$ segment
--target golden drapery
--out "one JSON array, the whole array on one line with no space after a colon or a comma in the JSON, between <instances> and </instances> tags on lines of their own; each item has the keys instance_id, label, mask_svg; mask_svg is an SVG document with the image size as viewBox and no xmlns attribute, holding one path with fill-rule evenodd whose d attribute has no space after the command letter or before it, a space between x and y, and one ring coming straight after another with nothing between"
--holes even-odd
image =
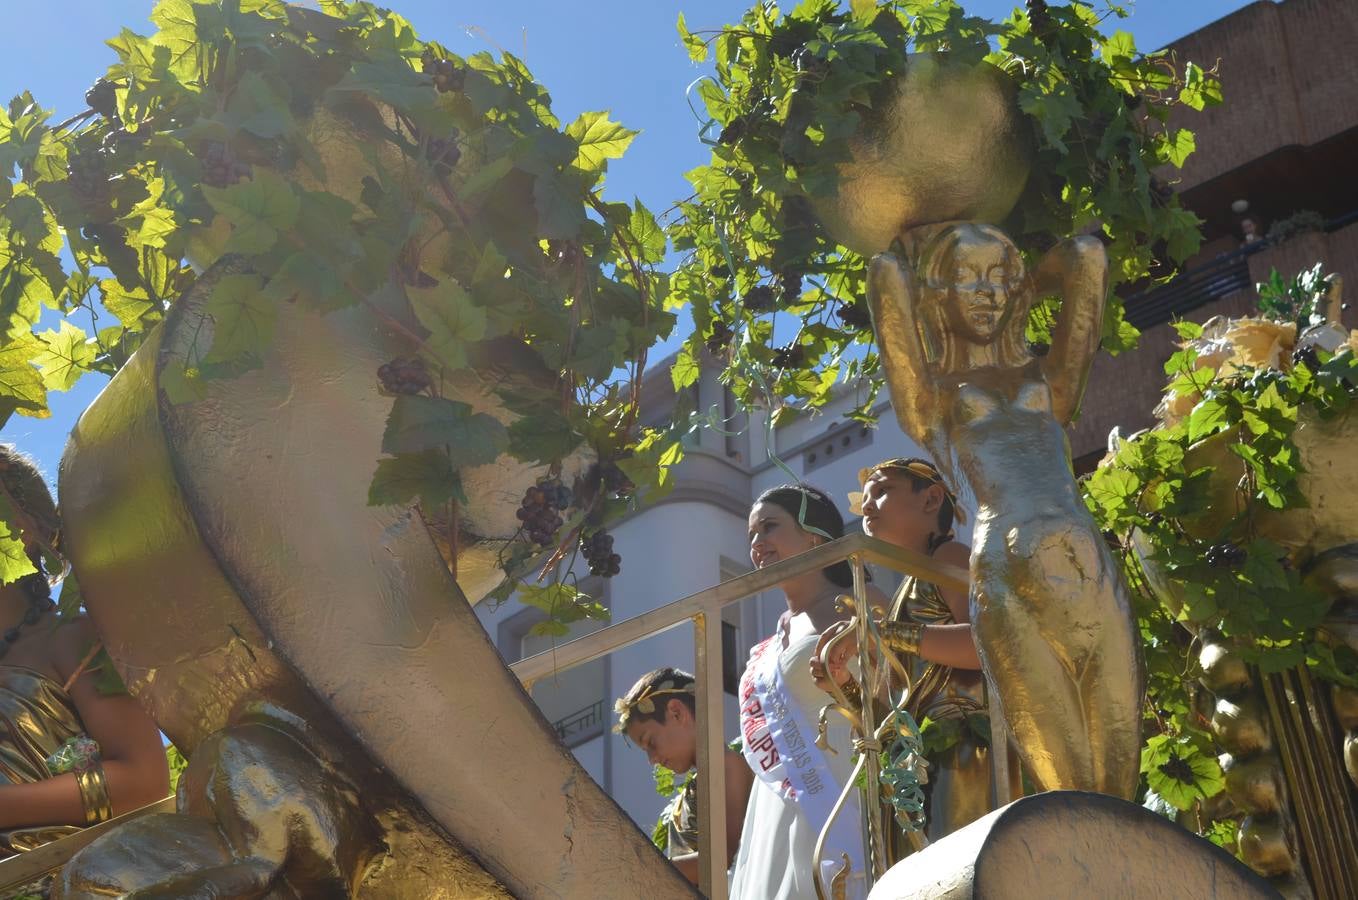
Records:
<instances>
[{"instance_id":1,"label":"golden drapery","mask_svg":"<svg viewBox=\"0 0 1358 900\"><path fill-rule=\"evenodd\" d=\"M61 685L39 672L23 667L0 664L0 784L21 784L32 783L51 777L45 760L71 738L83 736L84 730L73 702ZM0 831L0 858L37 847L79 830L76 826L43 826Z\"/></svg>"}]
</instances>

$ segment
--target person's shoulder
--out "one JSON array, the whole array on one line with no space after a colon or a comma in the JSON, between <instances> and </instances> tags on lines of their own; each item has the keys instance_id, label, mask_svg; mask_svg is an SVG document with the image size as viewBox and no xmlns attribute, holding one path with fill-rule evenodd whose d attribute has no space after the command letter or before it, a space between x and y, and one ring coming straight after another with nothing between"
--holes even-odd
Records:
<instances>
[{"instance_id":1,"label":"person's shoulder","mask_svg":"<svg viewBox=\"0 0 1358 900\"><path fill-rule=\"evenodd\" d=\"M98 634L89 616L82 615L60 619L52 634L51 643L53 663L64 679L68 679L81 665L99 640Z\"/></svg>"},{"instance_id":2,"label":"person's shoulder","mask_svg":"<svg viewBox=\"0 0 1358 900\"><path fill-rule=\"evenodd\" d=\"M933 555L935 559L946 564L954 565L964 568L968 567L971 553L970 547L958 541L949 541L936 549Z\"/></svg>"}]
</instances>

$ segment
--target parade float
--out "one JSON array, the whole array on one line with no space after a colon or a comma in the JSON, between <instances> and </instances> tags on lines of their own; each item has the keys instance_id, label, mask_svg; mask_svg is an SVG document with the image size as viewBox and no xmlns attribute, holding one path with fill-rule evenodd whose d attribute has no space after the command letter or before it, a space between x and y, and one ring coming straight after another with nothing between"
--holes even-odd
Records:
<instances>
[{"instance_id":1,"label":"parade float","mask_svg":"<svg viewBox=\"0 0 1358 900\"><path fill-rule=\"evenodd\" d=\"M638 427L636 377L676 303L692 305L697 330L673 371L676 389L690 383L705 344L741 401L789 411L819 405L840 376L888 384L903 428L969 481L981 508L971 575L998 747L1012 742L1038 790L900 862L883 850L894 806L875 752L888 724L908 738L909 722L865 711L857 721L873 897L1011 896L1029 872L1076 893L1116 884L1145 897L1217 883L1242 896L1268 896L1266 886L1214 845L1130 802L1146 769L1136 598L1065 467L1061 428L1076 412L1092 352L1132 340L1108 285L1145 274L1156 243L1180 260L1196 246L1196 223L1150 170L1183 161L1192 136L1164 125L1171 105L1210 102L1216 83L1198 67L1139 55L1124 32L1104 38L1089 7L1034 4L1001 25L965 16L956 4L804 4L786 15L764 4L711 38L680 30L695 59L713 49L718 76L699 85L715 155L668 234L684 258L671 277L658 273L667 238L647 209L607 201L599 180L632 134L596 112L561 127L543 90L513 56L458 58L371 4L324 2L320 13L278 3L159 3L151 38L126 31L111 43L120 59L90 92L88 111L56 126L28 94L7 108L6 283L6 411L42 415L45 394L95 370L114 377L73 431L59 482L79 600L95 621L112 666L189 761L174 801L39 850L55 896L680 897L694 892L561 745L519 684L542 676L533 660L507 671L470 605L579 555L600 576L617 569L605 534L608 518L660 488L680 452L675 434ZM698 643L704 826L721 807L720 726L720 611L785 572L842 559L882 562L941 580L966 578L858 536L596 633L591 647L615 646L691 618ZM602 611L564 579L518 591L559 623ZM802 319L793 343L771 347L773 307ZM880 352L840 363L839 354L876 334ZM44 307L69 314L57 331L36 331ZM724 858L724 838L703 827L706 858ZM724 897L722 875L710 865L702 891ZM70 314L117 319L86 334ZM867 695L881 668L862 651ZM562 668L596 651L564 646Z\"/></svg>"}]
</instances>

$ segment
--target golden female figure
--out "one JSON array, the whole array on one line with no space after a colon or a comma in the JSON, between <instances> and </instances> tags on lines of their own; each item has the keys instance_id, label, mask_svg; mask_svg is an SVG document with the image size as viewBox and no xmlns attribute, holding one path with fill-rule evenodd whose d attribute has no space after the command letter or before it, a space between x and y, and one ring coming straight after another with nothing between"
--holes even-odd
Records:
<instances>
[{"instance_id":1,"label":"golden female figure","mask_svg":"<svg viewBox=\"0 0 1358 900\"><path fill-rule=\"evenodd\" d=\"M903 429L943 461L955 458L979 502L970 565L974 590L970 603L977 647L997 705L1008 722L1028 771L1040 789L1083 789L1131 798L1137 782L1142 675L1127 589L1079 495L1070 470L1063 426L1076 411L1100 333L1107 278L1106 254L1096 238L1064 240L1044 257L1034 280L1028 277L1017 247L997 228L976 223L956 223L914 232L913 263L888 252L872 260L869 293L893 406ZM1060 295L1063 303L1049 354L1034 359L1023 336L1028 311L1037 293Z\"/></svg>"}]
</instances>

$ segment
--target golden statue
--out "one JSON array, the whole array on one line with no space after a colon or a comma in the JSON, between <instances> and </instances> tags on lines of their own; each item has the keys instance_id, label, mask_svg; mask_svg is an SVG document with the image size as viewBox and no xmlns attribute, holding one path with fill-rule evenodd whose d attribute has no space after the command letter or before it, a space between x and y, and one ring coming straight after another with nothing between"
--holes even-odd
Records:
<instances>
[{"instance_id":1,"label":"golden statue","mask_svg":"<svg viewBox=\"0 0 1358 900\"><path fill-rule=\"evenodd\" d=\"M905 236L906 254L883 253L873 259L869 275L869 296L893 404L903 429L944 462L955 459L979 502L971 565L973 585L972 624L994 702L1006 718L1026 767L1040 790L1085 789L1131 798L1137 784L1142 675L1128 593L1118 569L1081 500L1070 470L1063 426L1076 411L1099 338L1107 281L1105 252L1096 238L1070 238L1049 251L1030 280L1018 249L999 229L976 222L912 228ZM1034 359L1024 337L1028 309L1038 295L1057 294L1063 302L1049 355Z\"/></svg>"}]
</instances>

